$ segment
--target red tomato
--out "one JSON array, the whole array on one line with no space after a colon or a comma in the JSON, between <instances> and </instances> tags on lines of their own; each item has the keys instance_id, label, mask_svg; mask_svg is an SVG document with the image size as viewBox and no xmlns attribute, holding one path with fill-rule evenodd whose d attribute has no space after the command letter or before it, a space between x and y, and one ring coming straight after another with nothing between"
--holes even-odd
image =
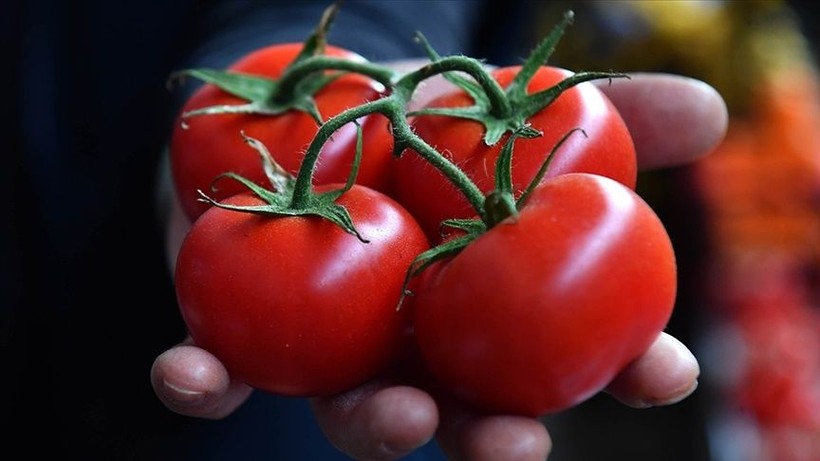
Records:
<instances>
[{"instance_id":1,"label":"red tomato","mask_svg":"<svg viewBox=\"0 0 820 461\"><path fill-rule=\"evenodd\" d=\"M409 330L409 310L397 309L407 268L415 256L428 247L424 234L413 218L393 200L378 192L356 185L337 200L351 215L357 229L369 243L364 243L332 222L318 217L270 217L212 207L194 223L179 252L175 276L177 294L182 316L195 343L212 353L222 361L232 376L256 388L281 395L300 396L328 395L348 389L374 377L396 358ZM252 195L240 194L222 202L237 205L259 205L263 202Z\"/></svg>"},{"instance_id":2,"label":"red tomato","mask_svg":"<svg viewBox=\"0 0 820 461\"><path fill-rule=\"evenodd\" d=\"M513 184L516 190L523 190L534 177L547 156L563 136L575 128L584 129L586 137L580 132L572 135L557 152L544 179L568 172L585 172L608 176L634 189L637 173L636 158L631 136L620 115L610 101L591 83L587 82L568 89L552 103L528 120L532 127L543 132L543 136L532 139L520 139L516 142L513 160ZM461 193L440 173L435 170L413 151L405 151L399 161L396 170L396 196L417 218L431 240L438 241L441 220L454 218L470 218L475 212ZM412 122L415 133L457 165L486 193L493 189L496 160L507 136L493 146L487 146L483 140L485 131L483 125L475 121L459 118L434 115L417 116ZM528 92L532 93L549 88L570 75L570 71L553 67L541 67L529 83ZM431 101L426 107L460 107L473 105L473 101L463 90L457 90ZM508 86L519 70L519 66L496 69L492 75L504 87Z\"/></svg>"},{"instance_id":3,"label":"red tomato","mask_svg":"<svg viewBox=\"0 0 820 461\"><path fill-rule=\"evenodd\" d=\"M210 187L215 176L231 171L268 187L258 156L244 145L241 131L267 146L278 163L293 174L297 172L307 147L318 130L317 122L304 112L292 110L281 115L239 114L216 114L191 117L186 120L187 128L178 120L172 134L170 150L173 179L184 210L192 221L210 206L198 201L197 189L201 189L218 201L245 190L239 183L228 181L217 183L218 190L212 192ZM363 156L356 182L378 190L385 190L392 182L389 174L392 163L392 139L384 116L374 115L360 121L364 138ZM381 84L358 74L347 74L330 83L314 96L319 111L325 120L347 109L382 96L384 89ZM334 134L333 139L323 147L314 177L316 184L344 182L350 171L356 147L356 127L350 124ZM274 45L254 51L230 66L229 70L271 78L279 78L303 47L301 43ZM181 112L213 106L245 104L245 101L210 84L205 84L191 95ZM358 54L327 45L325 54L353 60L364 60Z\"/></svg>"},{"instance_id":4,"label":"red tomato","mask_svg":"<svg viewBox=\"0 0 820 461\"><path fill-rule=\"evenodd\" d=\"M605 177L577 172L556 177L540 184L516 218L510 217L480 236L452 259L439 261L420 274L413 300L415 335L424 363L442 386L479 409L491 412L537 416L571 407L603 389L623 367L644 352L666 326L676 297L676 264L673 249L664 227L652 210L632 189Z\"/></svg>"}]
</instances>

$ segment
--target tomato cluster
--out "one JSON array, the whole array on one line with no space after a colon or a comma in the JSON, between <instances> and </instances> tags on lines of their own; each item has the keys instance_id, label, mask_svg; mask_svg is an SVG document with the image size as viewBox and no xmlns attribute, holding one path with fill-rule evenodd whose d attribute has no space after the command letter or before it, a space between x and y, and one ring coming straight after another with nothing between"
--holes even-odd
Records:
<instances>
[{"instance_id":1,"label":"tomato cluster","mask_svg":"<svg viewBox=\"0 0 820 461\"><path fill-rule=\"evenodd\" d=\"M526 65L487 71L472 58L431 56L431 63L404 76L394 75L346 50L322 46L322 27L301 48L277 44L246 56L226 72L191 72L208 82L185 105L170 148L177 194L193 223L178 256L175 281L182 316L195 343L217 355L234 377L259 389L291 396L328 395L342 391L387 372L411 351L417 351L426 372L443 388L481 410L535 416L573 406L600 390L654 341L670 317L676 294L675 253L662 223L634 190L636 169L631 137L615 108L589 80L602 76L577 74L541 64L554 42L538 48ZM455 83L451 92L408 114L406 103L420 82L442 72ZM474 75L479 86L444 72L455 69ZM237 78L246 90L231 91Z\"/></svg>"}]
</instances>

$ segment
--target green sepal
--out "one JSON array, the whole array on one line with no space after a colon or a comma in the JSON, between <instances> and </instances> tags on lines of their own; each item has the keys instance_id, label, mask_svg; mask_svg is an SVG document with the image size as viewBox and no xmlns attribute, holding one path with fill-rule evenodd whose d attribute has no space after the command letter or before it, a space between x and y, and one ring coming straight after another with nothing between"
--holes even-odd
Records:
<instances>
[{"instance_id":1,"label":"green sepal","mask_svg":"<svg viewBox=\"0 0 820 461\"><path fill-rule=\"evenodd\" d=\"M495 176L495 191L497 192L513 194L512 166L512 160L515 141L519 138L533 138L541 136L543 133L535 129L528 125L524 125L511 133L511 134L503 146L496 161L494 176Z\"/></svg>"},{"instance_id":2,"label":"green sepal","mask_svg":"<svg viewBox=\"0 0 820 461\"><path fill-rule=\"evenodd\" d=\"M467 233L483 233L487 228L482 220L475 218L469 218L467 219L450 219L444 220L441 224L441 228L448 228L457 229Z\"/></svg>"},{"instance_id":3,"label":"green sepal","mask_svg":"<svg viewBox=\"0 0 820 461\"><path fill-rule=\"evenodd\" d=\"M340 0L329 5L324 11L317 26L312 33L305 41L302 48L296 58L297 62L312 56L323 54L326 48L327 42L327 34L331 25L335 19L338 12Z\"/></svg>"},{"instance_id":4,"label":"green sepal","mask_svg":"<svg viewBox=\"0 0 820 461\"><path fill-rule=\"evenodd\" d=\"M536 46L522 65L520 70L506 90L510 98L514 100L521 100L525 98L528 85L541 66L546 65L567 27L573 23L574 19L574 12L570 10L565 13L561 22L551 30L549 34L541 41Z\"/></svg>"},{"instance_id":5,"label":"green sepal","mask_svg":"<svg viewBox=\"0 0 820 461\"><path fill-rule=\"evenodd\" d=\"M200 194L199 200L224 209L268 216L316 216L329 220L364 243L370 242L357 231L348 210L335 201L354 185L362 154L362 135L360 127L357 123L357 136L356 155L351 173L343 187L318 194L312 192L304 196L304 203L297 207L293 203L296 181L294 176L282 168L275 160L263 143L242 133L244 141L258 152L262 161L264 171L271 186L270 190L242 176L232 172L227 172L217 176L214 181L230 179L240 182L252 193L264 201L264 205L241 206L222 203L215 200L200 190L196 191Z\"/></svg>"},{"instance_id":6,"label":"green sepal","mask_svg":"<svg viewBox=\"0 0 820 461\"><path fill-rule=\"evenodd\" d=\"M410 279L437 261L453 256L458 253L472 242L479 235L474 233L469 233L464 235L451 239L418 255L412 263L408 274Z\"/></svg>"},{"instance_id":7,"label":"green sepal","mask_svg":"<svg viewBox=\"0 0 820 461\"><path fill-rule=\"evenodd\" d=\"M525 96L520 100L515 102L516 106L521 108L520 114L526 119L534 115L544 108L548 106L565 91L581 83L597 80L620 78L630 78L627 74L621 73L593 71L591 72L581 72L575 73L557 83L551 87Z\"/></svg>"},{"instance_id":8,"label":"green sepal","mask_svg":"<svg viewBox=\"0 0 820 461\"><path fill-rule=\"evenodd\" d=\"M424 108L412 112L407 115L435 115L455 117L476 121L483 124L485 128L484 143L489 146L497 144L505 134L514 132L527 125L530 118L549 105L566 90L586 81L627 77L625 74L609 72L579 72L570 76L549 88L532 94L527 94L527 87L540 68L546 65L566 29L574 20L574 13L570 10L565 13L562 20L531 52L510 84L504 91L505 107L501 108L494 104L480 84L456 72L444 72L444 77L461 89L474 101L472 106L453 108ZM441 57L421 34L417 34L417 39L424 47L429 58L434 62L441 60Z\"/></svg>"},{"instance_id":9,"label":"green sepal","mask_svg":"<svg viewBox=\"0 0 820 461\"><path fill-rule=\"evenodd\" d=\"M495 189L485 197L485 219L448 219L441 223L442 228L447 227L461 231L462 235L451 239L418 255L412 263L405 277L403 296L413 294L406 289L411 279L436 262L456 255L489 229L508 218L515 218L532 192L542 180L555 153L571 135L578 131L586 134L580 127L569 131L555 145L528 186L517 201L514 197L515 192L513 188L511 167L515 141L519 138L530 138L540 136L540 132L529 126L523 126L512 133L503 146L496 164L496 180Z\"/></svg>"},{"instance_id":10,"label":"green sepal","mask_svg":"<svg viewBox=\"0 0 820 461\"><path fill-rule=\"evenodd\" d=\"M242 130L240 133L245 143L255 149L259 155L265 175L269 182L273 191L286 191L292 189L295 183L295 177L277 163L265 145L261 142L248 136Z\"/></svg>"},{"instance_id":11,"label":"green sepal","mask_svg":"<svg viewBox=\"0 0 820 461\"><path fill-rule=\"evenodd\" d=\"M216 86L222 90L246 101L246 104L210 106L182 113L182 121L193 116L236 113L268 115L278 115L293 110L307 113L320 125L323 121L314 98L315 94L344 73L340 72L327 73L318 71L305 75L294 88L280 91L280 86L276 79L229 70L199 68L180 71L173 73L170 80L179 80L186 76L190 76ZM324 53L326 46L326 35L338 9L338 4L333 4L325 10L318 26L304 42L300 51L289 67Z\"/></svg>"},{"instance_id":12,"label":"green sepal","mask_svg":"<svg viewBox=\"0 0 820 461\"><path fill-rule=\"evenodd\" d=\"M343 74L342 72L324 73L316 72L306 76L294 89L292 93L286 97L279 91L278 80L230 71L211 69L193 69L179 72L184 74L194 76L248 102L244 104L210 106L188 111L182 114L183 119L201 115L236 113L268 115L278 115L293 110L304 112L310 115L319 125L323 122L313 95Z\"/></svg>"},{"instance_id":13,"label":"green sepal","mask_svg":"<svg viewBox=\"0 0 820 461\"><path fill-rule=\"evenodd\" d=\"M354 123L356 127L357 133L356 145L354 153L354 159L351 170L348 175L346 182L342 188L337 189L325 192L319 195L326 197L322 199L334 201L354 186L360 167L363 149L363 135L360 123L354 120L352 123Z\"/></svg>"},{"instance_id":14,"label":"green sepal","mask_svg":"<svg viewBox=\"0 0 820 461\"><path fill-rule=\"evenodd\" d=\"M485 136L484 141L486 145L495 145L505 133L516 128L518 122L494 116L492 103L483 88L475 81L465 77L457 72L444 72L443 77L465 92L474 101L472 106L453 108L425 108L409 112L407 116L416 115L437 115L455 117L472 120L483 124L485 128ZM423 46L432 62L439 61L441 57L422 34L418 32L417 39Z\"/></svg>"},{"instance_id":15,"label":"green sepal","mask_svg":"<svg viewBox=\"0 0 820 461\"><path fill-rule=\"evenodd\" d=\"M594 80L628 77L624 74L611 72L579 72L571 75L551 87L532 94L527 94L527 87L540 68L548 64L548 61L566 30L574 21L574 12L570 10L565 13L561 22L540 42L536 46L522 65L521 68L505 91L511 103L515 108L516 116L523 124L531 117L548 106L565 91L581 83Z\"/></svg>"},{"instance_id":16,"label":"green sepal","mask_svg":"<svg viewBox=\"0 0 820 461\"><path fill-rule=\"evenodd\" d=\"M483 124L485 129L484 143L489 146L494 145L502 138L505 133L515 130L522 123L516 120L509 120L494 118L489 112L489 108L485 107L481 102L473 106L453 108L425 108L410 112L408 115L434 115L455 117L459 118L472 120Z\"/></svg>"},{"instance_id":17,"label":"green sepal","mask_svg":"<svg viewBox=\"0 0 820 461\"><path fill-rule=\"evenodd\" d=\"M247 101L264 101L270 99L275 92L277 86L276 81L268 78L239 72L205 68L198 68L196 69L189 69L177 72L175 76L183 77L188 76L196 78L206 83L214 84L224 91Z\"/></svg>"},{"instance_id":18,"label":"green sepal","mask_svg":"<svg viewBox=\"0 0 820 461\"><path fill-rule=\"evenodd\" d=\"M538 170L525 189L516 201L516 207L519 211L525 204L529 197L536 187L540 184L548 169L554 157L557 150L567 141L570 136L576 132L581 132L585 138L587 136L586 132L580 128L574 128L564 134L551 150Z\"/></svg>"},{"instance_id":19,"label":"green sepal","mask_svg":"<svg viewBox=\"0 0 820 461\"><path fill-rule=\"evenodd\" d=\"M446 72L441 75L449 81L466 92L475 102L479 107L489 108L489 101L483 89L478 83L471 79L464 77L463 74L456 72ZM416 39L424 48L430 60L434 62L441 60L441 56L432 46L426 38L421 32L417 32Z\"/></svg>"},{"instance_id":20,"label":"green sepal","mask_svg":"<svg viewBox=\"0 0 820 461\"><path fill-rule=\"evenodd\" d=\"M483 232L469 232L458 237L451 239L416 256L408 269L406 273L401 296L399 302L399 308L406 296L412 296L412 292L408 288L411 280L416 276L436 262L456 255L465 248ZM483 225L476 227L477 228L483 229ZM476 220L479 224L481 222Z\"/></svg>"},{"instance_id":21,"label":"green sepal","mask_svg":"<svg viewBox=\"0 0 820 461\"><path fill-rule=\"evenodd\" d=\"M290 201L288 197L281 197L277 194L264 193L256 195L269 203L265 205L247 206L237 206L216 201L199 190L200 200L218 207L235 211L275 217L290 216L316 216L329 220L357 238L364 243L370 243L356 229L349 212L342 206L336 203L333 194L323 194L315 195L307 207L296 209L287 207ZM252 192L257 193L257 188L251 188ZM230 175L231 178L240 179L235 175ZM252 183L242 181L247 185Z\"/></svg>"},{"instance_id":22,"label":"green sepal","mask_svg":"<svg viewBox=\"0 0 820 461\"><path fill-rule=\"evenodd\" d=\"M541 133L527 125L513 132L504 144L496 161L495 178L495 189L485 197L484 207L486 226L491 228L511 216L517 216L518 212L514 196L515 191L513 186L512 173L512 158L515 141L520 137L530 138L542 135Z\"/></svg>"}]
</instances>

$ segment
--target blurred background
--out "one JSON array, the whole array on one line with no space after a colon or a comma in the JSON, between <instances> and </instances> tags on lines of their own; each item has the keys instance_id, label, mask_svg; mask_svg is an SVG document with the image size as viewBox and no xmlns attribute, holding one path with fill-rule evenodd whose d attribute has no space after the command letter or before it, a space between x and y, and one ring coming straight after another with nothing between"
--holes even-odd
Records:
<instances>
[{"instance_id":1,"label":"blurred background","mask_svg":"<svg viewBox=\"0 0 820 461\"><path fill-rule=\"evenodd\" d=\"M700 78L717 88L727 101L731 117L727 137L713 154L695 164L646 173L639 179L639 191L656 208L672 234L681 261L681 295L669 330L693 348L702 365L700 387L691 399L670 408L635 413L598 400L555 418L555 453L551 459L665 459L731 461L807 461L820 459L820 90L817 71L817 7L807 2L751 1L603 1L572 4L577 20L557 49L552 62L574 70L667 71ZM590 420L603 443L561 443L566 419L575 422L576 435L590 430ZM537 1L546 24L566 5ZM620 442L619 458L609 450Z\"/></svg>"},{"instance_id":2,"label":"blurred background","mask_svg":"<svg viewBox=\"0 0 820 461\"><path fill-rule=\"evenodd\" d=\"M257 394L237 412L223 421L201 421L172 414L155 398L147 377L153 358L184 336L163 251L162 231L155 221L156 168L178 98L163 87L165 80L209 33L230 31L231 22L258 33L258 46L280 33L303 39L305 30L269 29L264 9L294 2L116 2L0 1L0 35L11 85L0 128L11 161L0 172L6 215L0 228L0 418L5 449L30 454L74 454L83 459L187 460L228 459L324 460L343 459L324 439L303 401ZM466 0L468 18L434 17L452 26L451 35L465 34L469 24L479 31L457 44L432 34L428 16L407 20L407 36L393 37L400 28L376 29L406 46L399 54L418 53L410 34L421 29L441 53L463 52L499 65L518 64L569 8L577 14L550 63L575 70L668 71L697 77L716 87L726 98L731 116L728 136L712 155L691 165L641 173L639 190L668 226L680 259L680 295L669 331L692 348L703 365L700 387L690 398L668 407L634 411L603 394L569 411L544 418L555 442L551 461L630 460L697 461L817 461L820 457L820 96L818 88L818 10L815 2L690 0L594 1L497 0L481 8ZM354 29L346 21L372 4L397 6L413 0L346 1L330 39ZM236 56L236 34L221 34L229 40L211 43L209 64L225 66ZM343 44L376 61L367 41L348 34ZM413 459L442 460L433 443ZM220 22L204 17L215 3L223 7ZM315 13L329 2L307 2ZM158 27L159 22L175 24L174 30Z\"/></svg>"}]
</instances>

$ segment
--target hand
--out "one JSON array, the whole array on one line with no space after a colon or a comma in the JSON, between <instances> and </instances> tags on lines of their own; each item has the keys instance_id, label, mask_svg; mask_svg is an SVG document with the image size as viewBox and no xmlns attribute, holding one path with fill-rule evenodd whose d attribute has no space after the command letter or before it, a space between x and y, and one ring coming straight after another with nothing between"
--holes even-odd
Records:
<instances>
[{"instance_id":1,"label":"hand","mask_svg":"<svg viewBox=\"0 0 820 461\"><path fill-rule=\"evenodd\" d=\"M545 426L536 419L505 415L480 416L450 402L435 399L420 388L386 382L373 382L334 397L311 400L317 420L330 441L341 450L358 459L396 459L411 452L435 437L449 457L454 460L513 459L544 460L552 447ZM702 82L678 76L655 74L636 74L631 78L597 83L619 109L633 134L641 168L647 169L684 164L707 154L724 136L728 120L725 104L715 90ZM205 351L187 342L172 348L158 357L151 370L151 381L158 396L169 409L184 415L216 419L225 417L241 405L252 390L242 383L232 382L221 362ZM626 405L640 407L672 404L685 398L695 390L700 370L697 360L687 348L673 337L662 333L648 351L614 379L606 391ZM173 257L187 225L177 206L170 224L169 254ZM424 90L427 99L438 91L438 83L430 82Z\"/></svg>"}]
</instances>

